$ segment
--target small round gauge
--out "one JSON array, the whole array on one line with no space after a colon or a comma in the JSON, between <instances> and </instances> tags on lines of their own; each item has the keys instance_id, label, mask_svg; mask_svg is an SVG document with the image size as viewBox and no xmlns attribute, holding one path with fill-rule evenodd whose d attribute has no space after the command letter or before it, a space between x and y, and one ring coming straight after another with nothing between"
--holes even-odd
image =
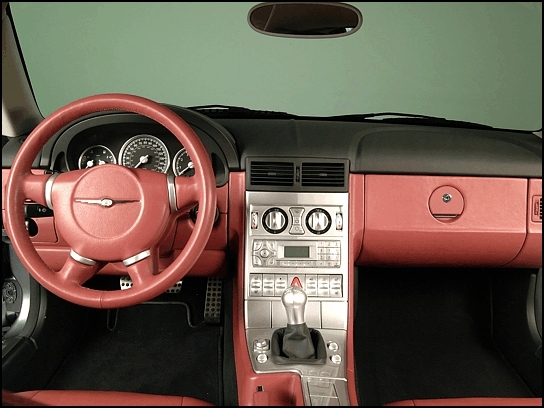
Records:
<instances>
[{"instance_id":1,"label":"small round gauge","mask_svg":"<svg viewBox=\"0 0 544 408\"><path fill-rule=\"evenodd\" d=\"M116 160L114 155L112 151L108 148L102 145L95 145L86 149L81 155L78 162L79 169L84 169L108 163L116 164Z\"/></svg>"},{"instance_id":2,"label":"small round gauge","mask_svg":"<svg viewBox=\"0 0 544 408\"><path fill-rule=\"evenodd\" d=\"M175 176L194 176L195 172L193 163L188 154L185 148L180 149L174 157L172 166L173 170Z\"/></svg>"},{"instance_id":3,"label":"small round gauge","mask_svg":"<svg viewBox=\"0 0 544 408\"><path fill-rule=\"evenodd\" d=\"M138 135L127 140L121 148L119 156L119 164L127 167L148 169L159 172L166 173L170 164L170 158L168 150L166 146L160 139L155 136L149 135Z\"/></svg>"}]
</instances>

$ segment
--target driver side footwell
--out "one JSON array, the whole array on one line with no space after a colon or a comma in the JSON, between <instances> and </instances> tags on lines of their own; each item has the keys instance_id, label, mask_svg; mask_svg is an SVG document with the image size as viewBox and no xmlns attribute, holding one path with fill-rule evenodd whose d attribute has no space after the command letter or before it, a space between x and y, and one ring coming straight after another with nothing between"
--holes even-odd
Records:
<instances>
[{"instance_id":1,"label":"driver side footwell","mask_svg":"<svg viewBox=\"0 0 544 408\"><path fill-rule=\"evenodd\" d=\"M191 311L189 322L186 306L179 302L188 296L164 295L154 302L117 310L117 319L112 310L108 320L105 311L95 311L85 333L47 385L46 389L114 390L158 394L191 396L220 406L222 402L222 326L205 325L202 320L201 305L205 291L194 288L186 288L198 307L189 306Z\"/></svg>"},{"instance_id":2,"label":"driver side footwell","mask_svg":"<svg viewBox=\"0 0 544 408\"><path fill-rule=\"evenodd\" d=\"M354 326L354 337L359 399L360 405L380 405L399 400L471 397L535 397L532 392L514 369L495 346L491 337L491 313L489 271L476 269L454 269L367 268L360 270L359 275L357 313Z\"/></svg>"}]
</instances>

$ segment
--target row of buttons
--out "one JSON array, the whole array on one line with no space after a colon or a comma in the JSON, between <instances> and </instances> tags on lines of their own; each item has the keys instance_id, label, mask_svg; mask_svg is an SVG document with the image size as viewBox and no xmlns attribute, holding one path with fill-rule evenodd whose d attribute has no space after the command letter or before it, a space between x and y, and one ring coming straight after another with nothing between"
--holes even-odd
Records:
<instances>
[{"instance_id":1,"label":"row of buttons","mask_svg":"<svg viewBox=\"0 0 544 408\"><path fill-rule=\"evenodd\" d=\"M272 296L281 296L287 287L289 282L292 282L296 277L300 282L307 296L320 297L329 297L338 298L342 297L342 275L322 275L310 274L304 275L270 274L250 274L249 288L251 297Z\"/></svg>"},{"instance_id":2,"label":"row of buttons","mask_svg":"<svg viewBox=\"0 0 544 408\"><path fill-rule=\"evenodd\" d=\"M266 248L267 249L272 252L277 252L278 241L274 240L265 240L255 239L253 242L253 251L256 252ZM318 241L302 241L305 242L315 242L318 249L323 248L340 248L341 244L339 240L320 240ZM293 240L288 242L294 242ZM279 242L282 243L281 239Z\"/></svg>"},{"instance_id":3,"label":"row of buttons","mask_svg":"<svg viewBox=\"0 0 544 408\"><path fill-rule=\"evenodd\" d=\"M265 353L270 350L270 340L268 339L260 338L253 341L253 351L259 354L256 359L258 363L264 363L268 360L268 356ZM320 388L326 388L330 385L328 378L312 378L308 384L309 386L311 381ZM317 376L326 377L332 377L332 373L329 371L310 370L308 374L310 376L319 377ZM340 354L334 354L330 356L331 363L339 365L342 361ZM331 352L338 352L339 348L338 344L335 342L328 342L327 347ZM310 395L321 395L320 389Z\"/></svg>"},{"instance_id":4,"label":"row of buttons","mask_svg":"<svg viewBox=\"0 0 544 408\"><path fill-rule=\"evenodd\" d=\"M332 268L332 267L339 268L340 266L340 261L336 255L335 260L330 260L308 261L294 261L278 260L274 257L263 260L257 256L253 256L253 261L252 263L254 267L286 267L309 268L317 268L315 267Z\"/></svg>"}]
</instances>

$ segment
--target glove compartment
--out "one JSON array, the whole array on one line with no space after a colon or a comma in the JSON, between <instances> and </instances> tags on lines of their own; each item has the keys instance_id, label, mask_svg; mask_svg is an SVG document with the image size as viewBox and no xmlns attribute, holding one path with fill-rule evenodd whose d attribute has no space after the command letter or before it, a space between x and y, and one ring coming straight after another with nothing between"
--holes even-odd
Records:
<instances>
[{"instance_id":1,"label":"glove compartment","mask_svg":"<svg viewBox=\"0 0 544 408\"><path fill-rule=\"evenodd\" d=\"M476 177L381 175L366 175L365 180L364 236L362 249L356 261L360 265L447 266L503 266L515 259L523 246L527 231L527 199L528 179Z\"/></svg>"}]
</instances>

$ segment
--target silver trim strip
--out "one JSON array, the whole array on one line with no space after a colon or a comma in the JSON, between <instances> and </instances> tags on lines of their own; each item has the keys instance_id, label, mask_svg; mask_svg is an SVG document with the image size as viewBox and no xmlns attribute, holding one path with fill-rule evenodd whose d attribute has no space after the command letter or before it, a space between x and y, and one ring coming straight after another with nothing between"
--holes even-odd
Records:
<instances>
[{"instance_id":1,"label":"silver trim strip","mask_svg":"<svg viewBox=\"0 0 544 408\"><path fill-rule=\"evenodd\" d=\"M47 205L49 209L53 210L53 206L52 199L51 194L52 196L52 191L53 183L55 179L60 173L55 173L51 175L51 176L47 181L45 185L45 200Z\"/></svg>"},{"instance_id":2,"label":"silver trim strip","mask_svg":"<svg viewBox=\"0 0 544 408\"><path fill-rule=\"evenodd\" d=\"M124 260L123 261L124 266L129 266L134 264L150 256L152 252L148 249L140 253L128 258Z\"/></svg>"},{"instance_id":3,"label":"silver trim strip","mask_svg":"<svg viewBox=\"0 0 544 408\"><path fill-rule=\"evenodd\" d=\"M70 256L76 261L86 265L93 266L97 263L95 260L88 258L82 256L78 254L72 249L70 251Z\"/></svg>"},{"instance_id":4,"label":"silver trim strip","mask_svg":"<svg viewBox=\"0 0 544 408\"><path fill-rule=\"evenodd\" d=\"M175 176L171 175L167 175L167 181L168 195L171 213L173 213L177 211L178 210L177 205L177 201L175 185Z\"/></svg>"}]
</instances>

